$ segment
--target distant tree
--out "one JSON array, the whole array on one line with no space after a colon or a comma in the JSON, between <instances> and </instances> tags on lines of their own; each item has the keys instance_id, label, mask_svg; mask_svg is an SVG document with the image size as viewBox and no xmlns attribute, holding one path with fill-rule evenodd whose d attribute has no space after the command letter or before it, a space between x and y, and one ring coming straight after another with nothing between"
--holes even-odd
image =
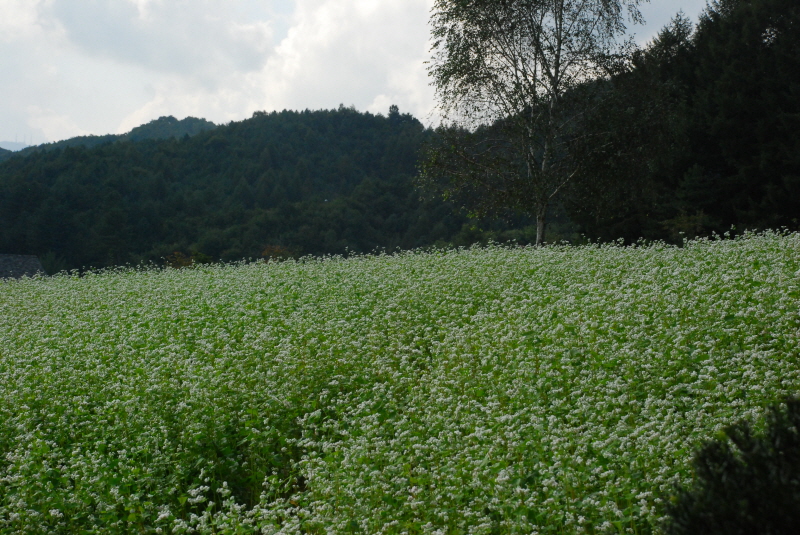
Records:
<instances>
[{"instance_id":1,"label":"distant tree","mask_svg":"<svg viewBox=\"0 0 800 535\"><path fill-rule=\"evenodd\" d=\"M800 400L792 399L781 407L772 408L768 415L764 434L755 433L748 422L742 422L726 430L723 436L705 445L696 455L694 461L694 481L690 488L680 490L668 508L667 535L795 535L800 532Z\"/></svg>"},{"instance_id":2,"label":"distant tree","mask_svg":"<svg viewBox=\"0 0 800 535\"><path fill-rule=\"evenodd\" d=\"M568 152L566 140L575 134L576 121L586 100L577 91L592 80L608 76L625 56L626 47L617 40L626 31L624 10L635 23L641 21L637 0L436 0L431 20L433 43L428 72L432 79L444 125L438 131L441 141L426 152L419 181L424 187L437 188L447 197L457 198L477 216L513 209L536 217L538 245L544 241L548 207L574 176L576 167Z\"/></svg>"}]
</instances>

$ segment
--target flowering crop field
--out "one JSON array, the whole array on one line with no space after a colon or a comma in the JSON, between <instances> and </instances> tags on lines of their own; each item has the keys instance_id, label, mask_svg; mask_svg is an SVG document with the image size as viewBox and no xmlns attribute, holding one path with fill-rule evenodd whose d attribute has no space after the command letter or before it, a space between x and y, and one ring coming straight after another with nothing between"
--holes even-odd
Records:
<instances>
[{"instance_id":1,"label":"flowering crop field","mask_svg":"<svg viewBox=\"0 0 800 535\"><path fill-rule=\"evenodd\" d=\"M0 282L0 533L658 533L663 504L676 484L690 482L693 449L730 423L760 416L768 405L800 392L800 234L766 233L731 239L690 241L680 248L663 245L520 248L499 247L162 270L122 270Z\"/></svg>"}]
</instances>

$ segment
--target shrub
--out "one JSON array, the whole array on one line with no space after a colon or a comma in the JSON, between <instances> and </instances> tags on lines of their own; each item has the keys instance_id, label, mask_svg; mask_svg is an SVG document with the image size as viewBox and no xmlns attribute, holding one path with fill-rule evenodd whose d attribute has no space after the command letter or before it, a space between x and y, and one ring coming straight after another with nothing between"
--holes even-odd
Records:
<instances>
[{"instance_id":1,"label":"shrub","mask_svg":"<svg viewBox=\"0 0 800 535\"><path fill-rule=\"evenodd\" d=\"M696 455L694 461L694 480L691 488L680 490L669 507L669 518L666 531L671 535L695 534L720 535L752 534L775 535L800 533L800 415L800 399L791 399L782 406L772 408L767 416L766 430L757 434L747 420L728 428L721 436L705 445Z\"/></svg>"}]
</instances>

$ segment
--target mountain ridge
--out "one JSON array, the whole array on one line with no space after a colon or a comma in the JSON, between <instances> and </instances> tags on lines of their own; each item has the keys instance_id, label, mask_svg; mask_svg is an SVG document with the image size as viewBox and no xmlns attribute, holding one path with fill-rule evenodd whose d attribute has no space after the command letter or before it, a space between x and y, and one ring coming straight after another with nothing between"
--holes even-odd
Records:
<instances>
[{"instance_id":1,"label":"mountain ridge","mask_svg":"<svg viewBox=\"0 0 800 535\"><path fill-rule=\"evenodd\" d=\"M132 141L155 140L174 138L180 138L187 135L192 137L202 132L214 129L219 125L205 119L189 116L181 120L171 116L162 116L149 122L136 127L124 134L114 134L79 136L55 142L28 147L11 153L16 155L25 156L41 151L48 151L73 147L82 147L91 148L117 142ZM0 152L0 161L8 159L10 155L3 156Z\"/></svg>"}]
</instances>

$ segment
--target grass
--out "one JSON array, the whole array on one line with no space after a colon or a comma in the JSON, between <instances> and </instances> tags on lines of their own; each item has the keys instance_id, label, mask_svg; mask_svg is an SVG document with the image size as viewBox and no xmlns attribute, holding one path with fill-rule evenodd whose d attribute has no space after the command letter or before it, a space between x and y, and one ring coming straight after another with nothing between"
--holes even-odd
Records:
<instances>
[{"instance_id":1,"label":"grass","mask_svg":"<svg viewBox=\"0 0 800 535\"><path fill-rule=\"evenodd\" d=\"M163 270L118 270L94 274L0 282L0 533L25 533L658 533L664 503L677 483L689 483L692 451L703 441L737 420L761 415L768 405L800 391L800 235L771 232L732 239L690 241L680 248L663 245L524 248L499 247Z\"/></svg>"}]
</instances>

